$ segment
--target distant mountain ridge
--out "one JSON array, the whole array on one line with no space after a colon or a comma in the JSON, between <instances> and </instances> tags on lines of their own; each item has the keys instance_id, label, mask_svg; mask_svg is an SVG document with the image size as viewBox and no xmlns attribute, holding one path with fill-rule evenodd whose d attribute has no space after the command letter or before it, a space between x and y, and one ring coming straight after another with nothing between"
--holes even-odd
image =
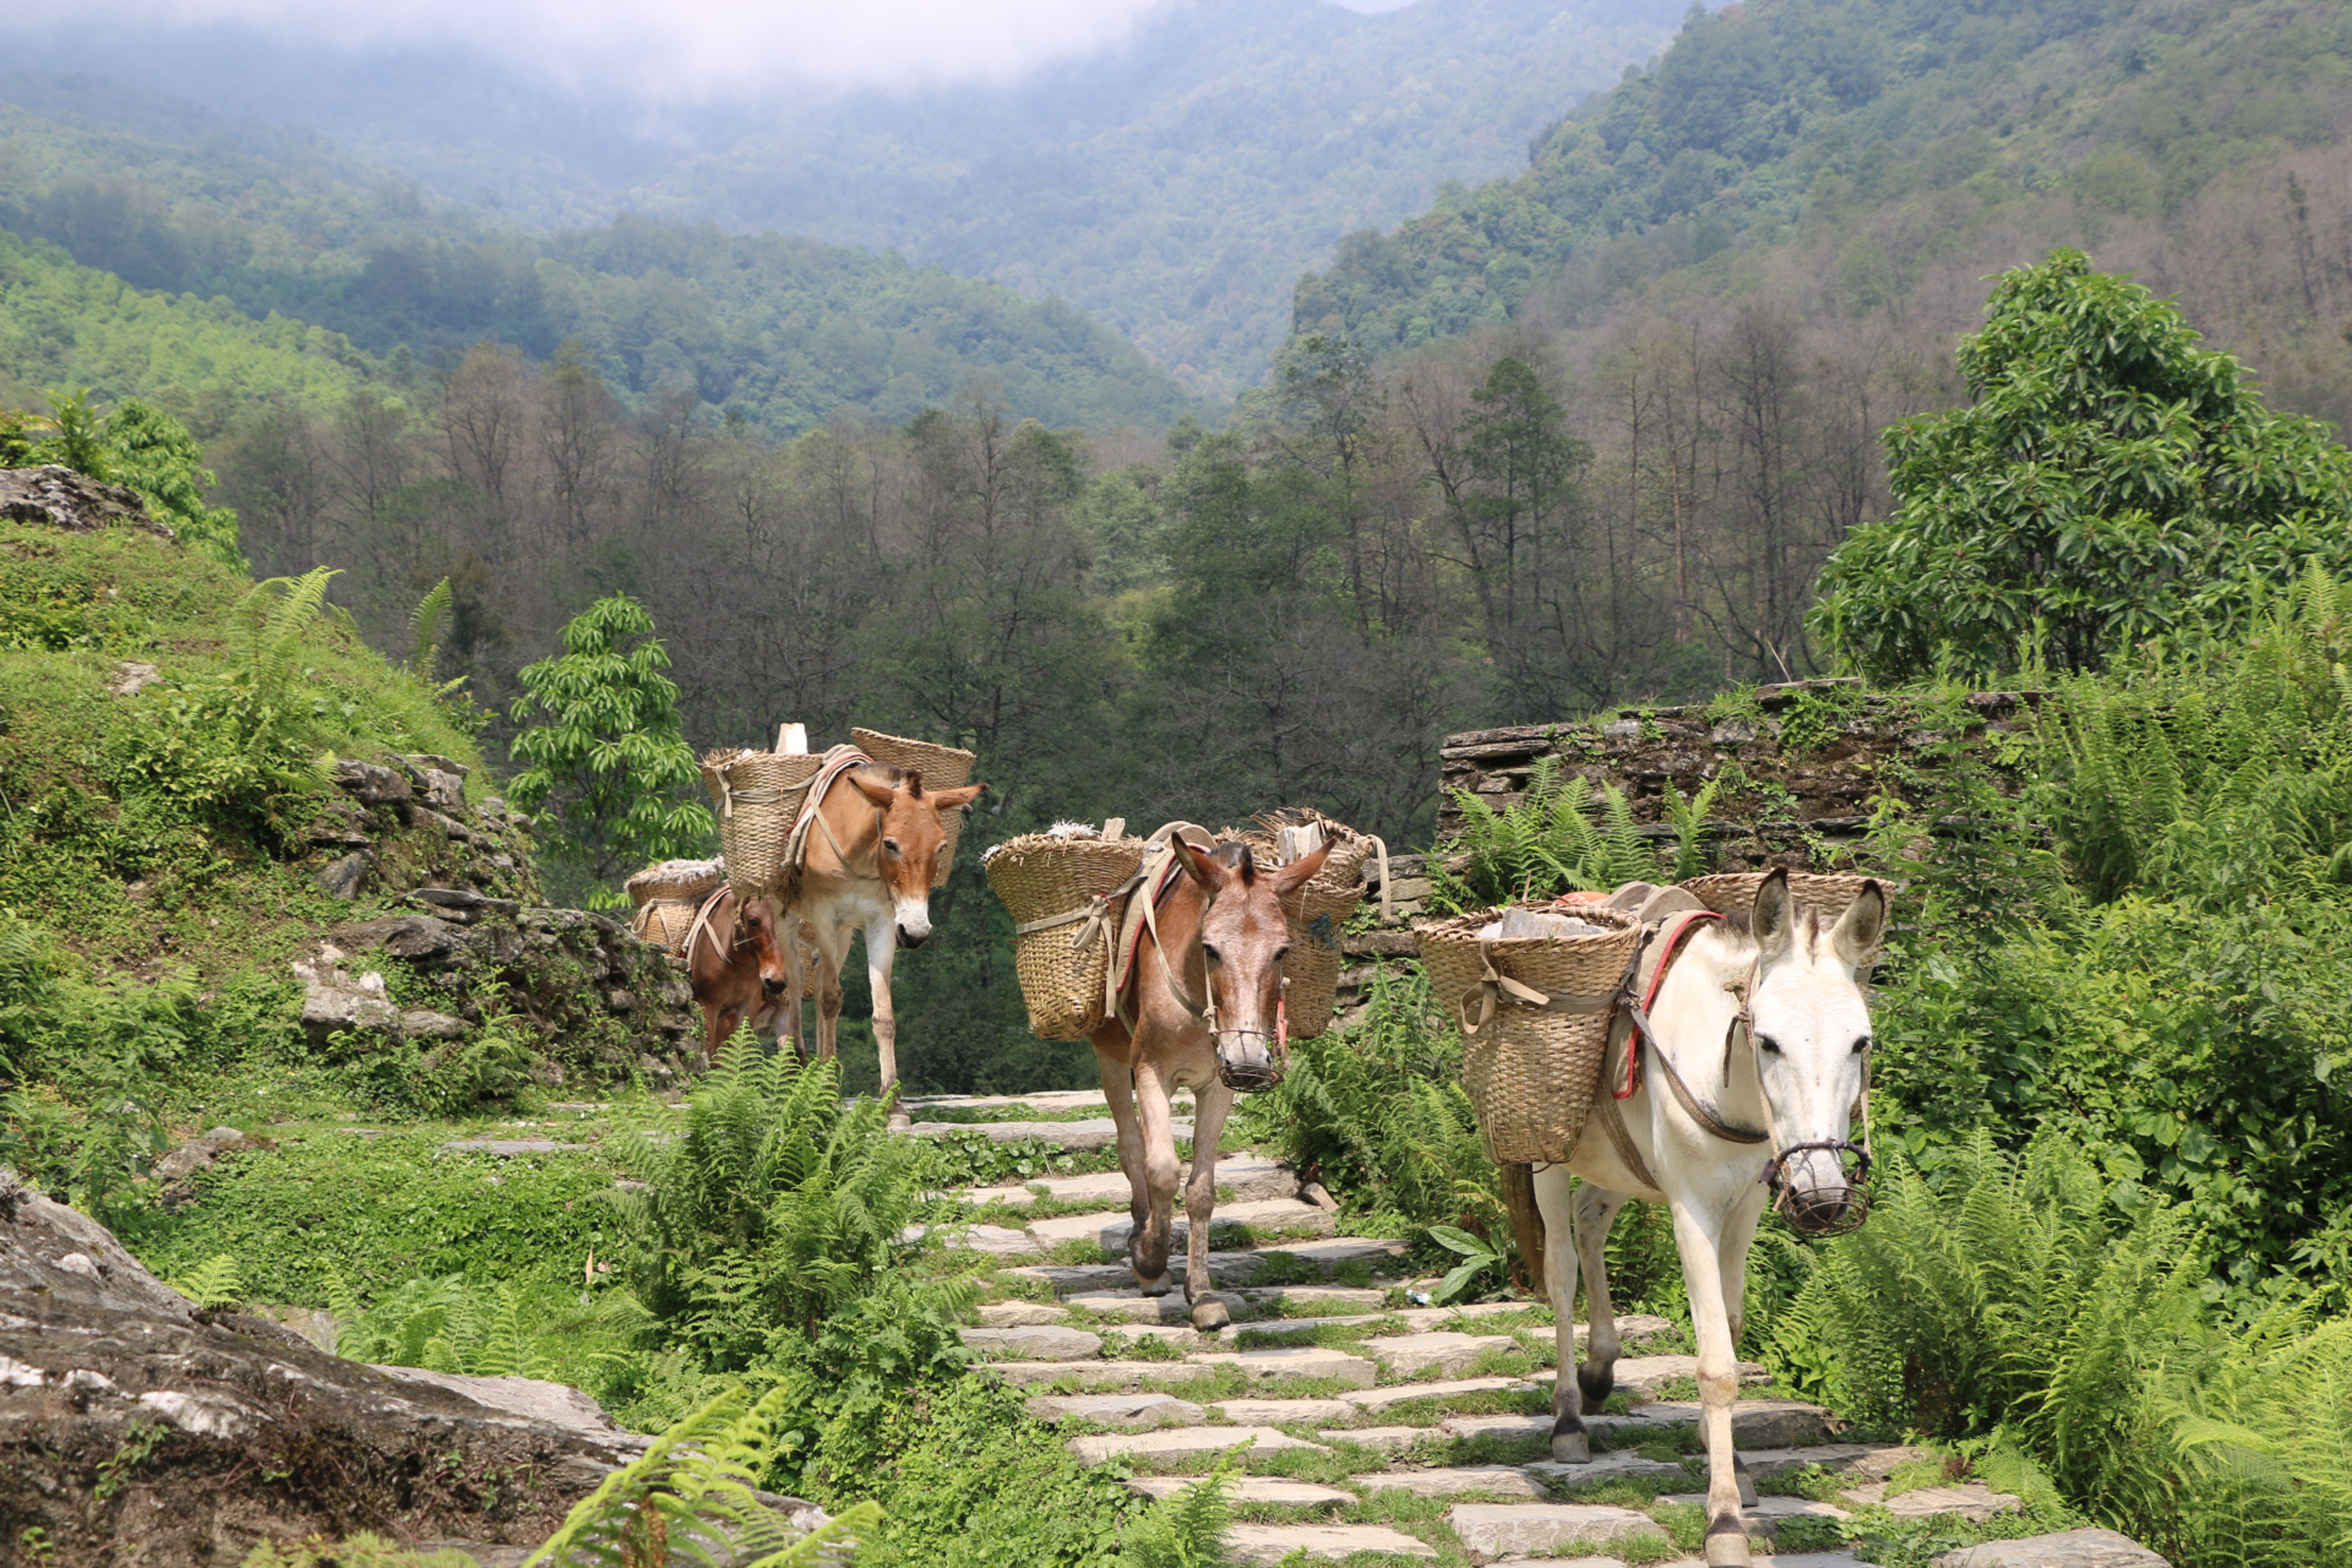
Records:
<instances>
[{"instance_id":1,"label":"distant mountain ridge","mask_svg":"<svg viewBox=\"0 0 2352 1568\"><path fill-rule=\"evenodd\" d=\"M194 105L94 79L56 79L0 76L0 229L61 247L78 263L213 317L231 309L256 322L311 323L385 361L402 382L487 337L547 359L569 340L627 405L689 413L708 407L790 435L845 406L896 423L950 400L977 378L1011 410L1057 426L1160 427L1196 405L1173 379L1108 328L1066 307L883 254L787 236L749 237L627 216L548 237L499 228L494 216L441 201L310 134L222 118ZM116 396L148 394L119 350L77 351L78 305L46 305L37 376L81 374ZM0 364L0 377L36 380L31 361ZM83 280L72 296L86 301L107 292ZM43 269L45 289L66 275Z\"/></svg>"},{"instance_id":2,"label":"distant mountain ridge","mask_svg":"<svg viewBox=\"0 0 2352 1568\"><path fill-rule=\"evenodd\" d=\"M1292 282L1351 231L1401 222L1454 180L1475 182L1525 167L1529 142L1578 100L1662 47L1684 15L1686 0L1430 0L1372 16L1317 0L1175 0L1147 17L1119 49L1052 67L1014 86L663 110L543 86L467 56L418 52L354 55L224 28L73 39L70 59L105 58L114 71L229 111L303 125L457 202L493 203L509 222L561 229L628 212L900 251L914 263L1008 284L1033 300L1059 298L1122 331L1195 392L1222 395L1259 379L1287 329ZM58 42L0 36L0 57L31 63L68 57Z\"/></svg>"}]
</instances>

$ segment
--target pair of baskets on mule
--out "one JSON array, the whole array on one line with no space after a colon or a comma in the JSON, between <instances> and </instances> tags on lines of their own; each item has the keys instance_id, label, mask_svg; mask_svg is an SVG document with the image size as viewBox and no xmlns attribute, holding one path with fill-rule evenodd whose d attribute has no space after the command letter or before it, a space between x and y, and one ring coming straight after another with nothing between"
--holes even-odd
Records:
<instances>
[{"instance_id":1,"label":"pair of baskets on mule","mask_svg":"<svg viewBox=\"0 0 2352 1568\"><path fill-rule=\"evenodd\" d=\"M1099 1028L1108 1016L1110 971L1127 900L1135 889L1147 856L1183 824L1171 824L1149 838L1126 837L1123 819L1112 819L1100 830L1066 823L1045 834L1024 835L991 848L983 863L991 883L1015 922L1015 965L1033 1033L1045 1039L1079 1039ZM1254 856L1268 868L1298 858L1321 842L1332 847L1318 874L1285 903L1292 952L1286 961L1287 1032L1291 1038L1313 1038L1328 1030L1335 1005L1339 963L1339 933L1363 897L1362 868L1377 852L1386 889L1386 849L1380 840L1308 809L1269 814L1250 832L1220 836L1249 843Z\"/></svg>"},{"instance_id":2,"label":"pair of baskets on mule","mask_svg":"<svg viewBox=\"0 0 2352 1568\"><path fill-rule=\"evenodd\" d=\"M1503 1164L1555 1164L1570 1160L1597 1097L1619 1001L1641 953L1646 928L1630 912L1573 899L1508 906L1418 926L1413 933L1435 998L1452 1013L1465 1033L1463 1077L1492 1158ZM1843 914L1869 879L1860 876L1792 873L1789 884L1794 900L1832 919ZM1706 907L1725 913L1747 910L1768 872L1706 876L1680 884ZM1528 929L1530 934L1502 934L1506 922Z\"/></svg>"},{"instance_id":3,"label":"pair of baskets on mule","mask_svg":"<svg viewBox=\"0 0 2352 1568\"><path fill-rule=\"evenodd\" d=\"M729 880L724 857L709 860L675 859L648 867L631 876L625 885L635 907L629 929L641 939L665 947L674 957L685 958L687 943L702 904Z\"/></svg>"},{"instance_id":4,"label":"pair of baskets on mule","mask_svg":"<svg viewBox=\"0 0 2352 1568\"><path fill-rule=\"evenodd\" d=\"M712 751L703 757L700 769L717 817L727 875L740 898L754 898L782 890L797 868L797 830L812 788L827 769L854 756L921 773L926 789L958 787L968 781L975 760L972 752L854 728L852 743L820 753L792 753L729 748ZM943 820L949 852L940 858L937 881L943 884L961 833L961 812Z\"/></svg>"}]
</instances>

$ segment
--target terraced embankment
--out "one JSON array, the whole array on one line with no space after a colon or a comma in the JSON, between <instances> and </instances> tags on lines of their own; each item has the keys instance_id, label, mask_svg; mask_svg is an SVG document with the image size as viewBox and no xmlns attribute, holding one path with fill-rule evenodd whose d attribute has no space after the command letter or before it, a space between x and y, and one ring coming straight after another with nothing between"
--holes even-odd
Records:
<instances>
[{"instance_id":1,"label":"terraced embankment","mask_svg":"<svg viewBox=\"0 0 2352 1568\"><path fill-rule=\"evenodd\" d=\"M1596 1452L1591 1464L1565 1467L1549 1459L1553 1319L1542 1306L1503 1302L1449 1309L1418 1305L1428 1282L1408 1279L1402 1242L1349 1235L1326 1199L1262 1152L1230 1148L1221 1161L1211 1271L1235 1323L1215 1335L1192 1330L1181 1294L1142 1295L1122 1258L1130 1226L1126 1179L1116 1171L961 1192L967 1220L941 1240L997 1257L996 1288L964 1336L997 1375L1032 1391L1031 1410L1065 1426L1081 1458L1129 1465L1137 1491L1161 1496L1189 1485L1229 1450L1246 1445L1230 1543L1235 1561L1273 1564L1294 1557L1472 1564L1544 1561L1561 1568L1666 1563L1695 1567L1705 1480L1687 1329L1654 1317L1620 1319L1619 1394L1588 1421ZM1760 1494L1747 1514L1751 1536L1772 1542L1777 1568L1832 1568L1863 1562L1843 1547L1843 1525L1869 1510L1990 1520L2020 1505L1975 1480L1945 1481L1937 1464L1914 1448L1839 1441L1841 1423L1827 1410L1759 1392L1738 1405L1733 1431ZM914 1136L982 1132L1000 1141L1043 1140L1099 1160L1115 1137L1097 1092L910 1101ZM1976 1547L1971 1568L2160 1568L2163 1560L2105 1531ZM1763 1368L1743 1366L1748 1383L1763 1384Z\"/></svg>"}]
</instances>

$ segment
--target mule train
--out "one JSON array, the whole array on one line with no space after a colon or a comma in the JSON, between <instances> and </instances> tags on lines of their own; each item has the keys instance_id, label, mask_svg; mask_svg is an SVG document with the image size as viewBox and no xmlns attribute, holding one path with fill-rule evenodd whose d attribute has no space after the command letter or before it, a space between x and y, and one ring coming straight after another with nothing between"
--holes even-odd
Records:
<instances>
[{"instance_id":1,"label":"mule train","mask_svg":"<svg viewBox=\"0 0 2352 1568\"><path fill-rule=\"evenodd\" d=\"M808 1058L803 1001L816 1001L814 1056L835 1058L843 993L839 978L852 934L864 932L883 1101L897 1111L896 1025L889 984L897 949L920 947L931 935L929 893L947 877L961 810L988 788L960 782L971 754L859 731L866 747L898 750L913 761L937 755L959 773L948 787L930 787L921 768L880 760L856 746L836 746L817 758L796 751L712 752L703 765L729 852L714 862L667 862L629 879L638 934L667 944L688 965L690 984L706 1020L705 1065L743 1023Z\"/></svg>"}]
</instances>

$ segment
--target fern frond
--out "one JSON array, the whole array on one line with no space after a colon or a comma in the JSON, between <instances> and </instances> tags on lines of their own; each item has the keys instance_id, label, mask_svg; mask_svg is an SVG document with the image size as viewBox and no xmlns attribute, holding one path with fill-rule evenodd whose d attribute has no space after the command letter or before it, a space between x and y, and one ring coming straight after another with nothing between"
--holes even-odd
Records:
<instances>
[{"instance_id":1,"label":"fern frond","mask_svg":"<svg viewBox=\"0 0 2352 1568\"><path fill-rule=\"evenodd\" d=\"M410 671L423 680L433 680L441 624L453 605L452 579L446 575L422 598L412 612L408 625L411 649L408 663Z\"/></svg>"}]
</instances>

